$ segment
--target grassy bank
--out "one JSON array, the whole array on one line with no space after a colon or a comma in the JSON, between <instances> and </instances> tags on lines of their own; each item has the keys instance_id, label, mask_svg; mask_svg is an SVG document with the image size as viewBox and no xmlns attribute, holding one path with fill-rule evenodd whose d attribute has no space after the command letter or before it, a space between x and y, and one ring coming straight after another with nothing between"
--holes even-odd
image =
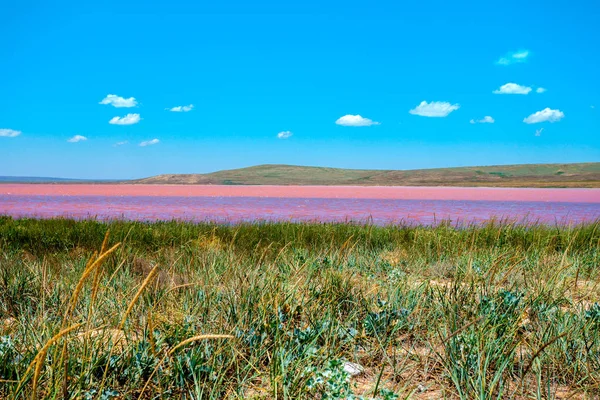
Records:
<instances>
[{"instance_id":1,"label":"grassy bank","mask_svg":"<svg viewBox=\"0 0 600 400\"><path fill-rule=\"evenodd\" d=\"M459 229L446 225L435 227L382 227L335 224L271 224L224 226L205 224L74 221L0 218L0 398L187 398L325 399L366 398L598 398L600 387L600 223L574 227L524 226L497 224ZM343 368L350 361L365 370L352 378Z\"/></svg>"}]
</instances>

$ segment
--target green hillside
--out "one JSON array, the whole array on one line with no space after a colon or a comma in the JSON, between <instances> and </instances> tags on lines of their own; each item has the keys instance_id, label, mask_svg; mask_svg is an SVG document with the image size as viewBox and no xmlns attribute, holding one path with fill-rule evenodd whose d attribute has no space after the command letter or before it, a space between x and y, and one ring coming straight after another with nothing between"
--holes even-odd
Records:
<instances>
[{"instance_id":1,"label":"green hillside","mask_svg":"<svg viewBox=\"0 0 600 400\"><path fill-rule=\"evenodd\" d=\"M373 185L386 186L486 186L509 187L600 187L600 163L590 163L558 164L534 164L470 167L411 170L367 170L281 165L262 165L239 169L227 170L204 174L177 174L161 175L133 181L133 183L156 184L208 184L231 185L354 185L369 186Z\"/></svg>"}]
</instances>

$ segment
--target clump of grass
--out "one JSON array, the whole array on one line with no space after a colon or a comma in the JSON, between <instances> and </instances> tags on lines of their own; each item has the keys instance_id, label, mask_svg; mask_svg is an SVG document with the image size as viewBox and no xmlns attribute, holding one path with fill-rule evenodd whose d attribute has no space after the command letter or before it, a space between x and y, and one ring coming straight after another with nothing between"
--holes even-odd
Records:
<instances>
[{"instance_id":1,"label":"clump of grass","mask_svg":"<svg viewBox=\"0 0 600 400\"><path fill-rule=\"evenodd\" d=\"M0 218L0 398L141 398L231 399L328 398L519 398L593 398L600 394L600 223L575 226L518 225L496 220L485 225L455 227L446 222L435 227L276 223L225 225L166 222L151 223L21 219ZM353 378L343 368L346 362L360 364L365 372Z\"/></svg>"}]
</instances>

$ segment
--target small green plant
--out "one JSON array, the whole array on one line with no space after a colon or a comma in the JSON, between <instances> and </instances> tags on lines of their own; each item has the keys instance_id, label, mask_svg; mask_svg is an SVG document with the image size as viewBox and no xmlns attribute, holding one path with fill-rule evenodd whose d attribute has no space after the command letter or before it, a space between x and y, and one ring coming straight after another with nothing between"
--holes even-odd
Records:
<instances>
[{"instance_id":1,"label":"small green plant","mask_svg":"<svg viewBox=\"0 0 600 400\"><path fill-rule=\"evenodd\" d=\"M16 379L18 371L17 367L22 360L22 357L19 353L11 336L0 336L0 380L12 380Z\"/></svg>"},{"instance_id":2,"label":"small green plant","mask_svg":"<svg viewBox=\"0 0 600 400\"><path fill-rule=\"evenodd\" d=\"M319 369L312 367L307 368L304 373L310 376L306 383L306 388L308 392L313 394L324 400L337 400L354 398L350 384L350 375L343 370L343 362L339 360L330 360L324 369Z\"/></svg>"},{"instance_id":3,"label":"small green plant","mask_svg":"<svg viewBox=\"0 0 600 400\"><path fill-rule=\"evenodd\" d=\"M116 398L120 395L117 391L110 389L106 389L101 392L103 393L98 396L98 391L95 389L90 389L83 394L83 398L86 400L100 399L101 400L108 400Z\"/></svg>"},{"instance_id":4,"label":"small green plant","mask_svg":"<svg viewBox=\"0 0 600 400\"><path fill-rule=\"evenodd\" d=\"M600 303L593 303L595 304L591 305L590 309L585 312L585 319L591 324L597 327L600 327Z\"/></svg>"}]
</instances>

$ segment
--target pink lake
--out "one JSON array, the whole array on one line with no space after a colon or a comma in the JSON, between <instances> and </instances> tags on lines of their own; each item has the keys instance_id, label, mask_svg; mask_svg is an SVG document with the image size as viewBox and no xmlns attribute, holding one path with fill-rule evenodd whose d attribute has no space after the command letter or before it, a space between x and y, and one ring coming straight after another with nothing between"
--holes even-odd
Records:
<instances>
[{"instance_id":1,"label":"pink lake","mask_svg":"<svg viewBox=\"0 0 600 400\"><path fill-rule=\"evenodd\" d=\"M179 220L229 222L254 221L353 221L360 222L371 221L378 224L408 223L431 224L441 220L450 220L456 223L478 223L494 218L503 218L513 221L569 224L600 220L600 189L459 188L453 187L363 187L341 186L231 186L209 185L139 185L117 184L0 184L0 216L49 218L57 217L143 220Z\"/></svg>"}]
</instances>

